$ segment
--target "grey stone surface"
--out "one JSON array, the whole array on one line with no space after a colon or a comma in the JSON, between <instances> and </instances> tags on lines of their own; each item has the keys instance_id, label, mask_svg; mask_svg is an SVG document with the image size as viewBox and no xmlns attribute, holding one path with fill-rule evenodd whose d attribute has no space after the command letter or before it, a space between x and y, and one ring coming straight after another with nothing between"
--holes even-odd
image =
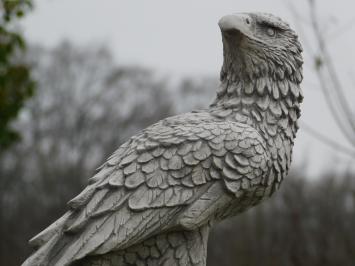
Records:
<instances>
[{"instance_id":1,"label":"grey stone surface","mask_svg":"<svg viewBox=\"0 0 355 266\"><path fill-rule=\"evenodd\" d=\"M69 209L65 215L32 239L30 243L38 249L22 266L48 265L53 266L76 265L99 266L130 265L206 265L208 231L215 223L244 211L271 196L279 187L290 167L292 148L298 127L297 120L300 115L300 103L303 97L300 87L302 79L302 48L294 31L282 20L272 15L260 13L227 15L220 20L224 50L224 61L221 73L221 81L215 100L208 109L191 112L164 119L133 136L116 151L90 180L89 185L76 197L68 203Z\"/></svg>"}]
</instances>

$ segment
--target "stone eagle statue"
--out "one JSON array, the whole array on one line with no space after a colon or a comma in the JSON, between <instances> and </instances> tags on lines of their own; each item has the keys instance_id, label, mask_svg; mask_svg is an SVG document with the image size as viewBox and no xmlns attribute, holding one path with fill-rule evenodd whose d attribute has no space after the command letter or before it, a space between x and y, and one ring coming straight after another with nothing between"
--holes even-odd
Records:
<instances>
[{"instance_id":1,"label":"stone eagle statue","mask_svg":"<svg viewBox=\"0 0 355 266\"><path fill-rule=\"evenodd\" d=\"M222 17L219 24L222 34L224 59L216 98L209 108L166 118L152 125L133 136L126 142L103 164L84 190L68 203L69 209L62 217L29 241L37 250L21 266L61 266L72 265L95 266L141 265L206 265L208 235L212 226L222 220L236 215L260 203L276 191L290 168L292 149L298 127L297 121L300 116L300 104L303 98L300 86L302 79L302 49L296 33L281 19L270 14L260 13L239 13Z\"/></svg>"}]
</instances>

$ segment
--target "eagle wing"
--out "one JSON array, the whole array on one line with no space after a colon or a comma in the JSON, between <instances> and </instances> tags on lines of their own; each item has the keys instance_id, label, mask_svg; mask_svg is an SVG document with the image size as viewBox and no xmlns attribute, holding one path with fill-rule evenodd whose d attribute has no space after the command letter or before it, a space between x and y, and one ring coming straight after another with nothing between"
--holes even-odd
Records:
<instances>
[{"instance_id":1,"label":"eagle wing","mask_svg":"<svg viewBox=\"0 0 355 266\"><path fill-rule=\"evenodd\" d=\"M261 183L266 173L268 158L264 141L255 129L247 125L228 121L217 121L207 114L199 114L189 113L160 121L134 136L121 146L107 161L82 192L68 203L70 210L61 218L29 242L39 249L22 265L68 265L88 255L103 254L113 250L123 249L161 232L183 226L187 229L192 229L209 220L217 209Z\"/></svg>"}]
</instances>

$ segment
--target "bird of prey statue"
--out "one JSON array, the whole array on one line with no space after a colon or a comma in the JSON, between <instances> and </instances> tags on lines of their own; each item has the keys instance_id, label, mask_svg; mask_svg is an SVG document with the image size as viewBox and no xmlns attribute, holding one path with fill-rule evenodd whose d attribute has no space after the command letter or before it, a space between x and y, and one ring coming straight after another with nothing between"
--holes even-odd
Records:
<instances>
[{"instance_id":1,"label":"bird of prey statue","mask_svg":"<svg viewBox=\"0 0 355 266\"><path fill-rule=\"evenodd\" d=\"M219 22L222 35L224 59L216 98L209 108L166 118L134 135L114 152L89 181L88 186L77 196L68 203L68 212L29 242L38 249L21 265L26 266L64 266L69 265L92 266L145 265L206 265L208 235L212 226L222 220L240 213L270 197L279 187L290 167L292 150L298 126L297 121L300 115L300 104L303 98L300 86L302 79L302 49L296 34L287 23L274 15L262 13L238 13L222 17Z\"/></svg>"}]
</instances>

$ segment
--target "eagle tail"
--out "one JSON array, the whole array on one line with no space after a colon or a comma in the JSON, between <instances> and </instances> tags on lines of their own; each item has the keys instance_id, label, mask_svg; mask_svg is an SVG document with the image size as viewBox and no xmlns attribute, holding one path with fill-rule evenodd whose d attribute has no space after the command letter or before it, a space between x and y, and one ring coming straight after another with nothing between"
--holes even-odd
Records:
<instances>
[{"instance_id":1,"label":"eagle tail","mask_svg":"<svg viewBox=\"0 0 355 266\"><path fill-rule=\"evenodd\" d=\"M67 212L63 216L33 238L29 240L29 244L37 250L20 266L39 266L46 265L47 255L52 247L53 247L64 230L63 229L65 224L69 217L71 213Z\"/></svg>"}]
</instances>

